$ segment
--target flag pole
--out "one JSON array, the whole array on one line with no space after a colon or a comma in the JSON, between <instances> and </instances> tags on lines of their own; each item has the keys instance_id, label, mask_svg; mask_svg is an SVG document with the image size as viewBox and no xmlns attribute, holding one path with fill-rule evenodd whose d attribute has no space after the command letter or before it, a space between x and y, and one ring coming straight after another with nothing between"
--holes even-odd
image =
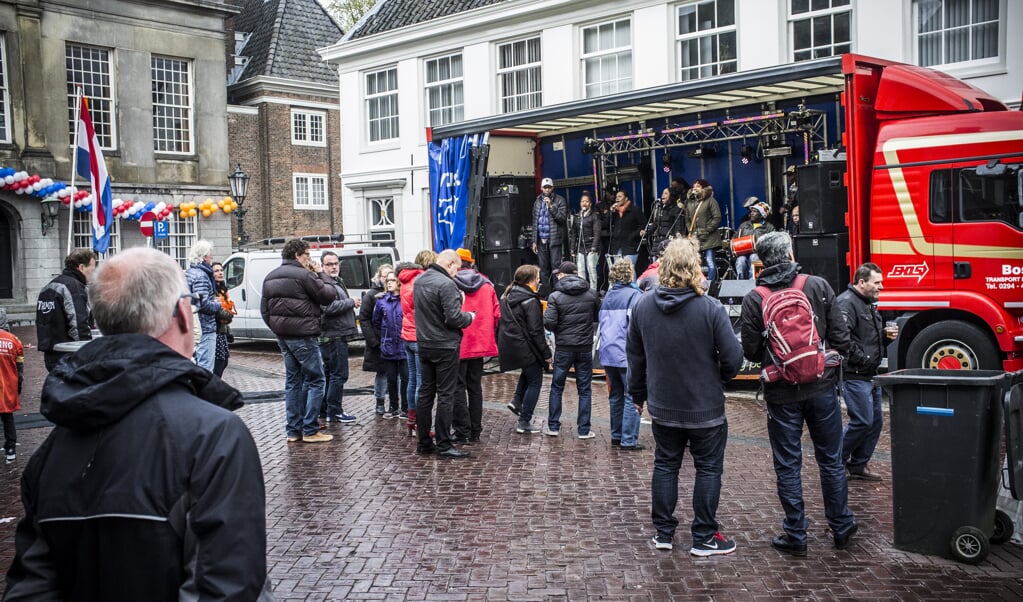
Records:
<instances>
[{"instance_id":1,"label":"flag pole","mask_svg":"<svg viewBox=\"0 0 1023 602\"><path fill-rule=\"evenodd\" d=\"M70 182L71 184L71 191L69 199L69 223L67 249L67 255L71 255L72 247L73 233L74 207L76 192L77 156L80 113L81 100L82 96L82 86L78 85L76 89L74 113L75 117L74 124L74 143L72 149L72 166Z\"/></svg>"}]
</instances>

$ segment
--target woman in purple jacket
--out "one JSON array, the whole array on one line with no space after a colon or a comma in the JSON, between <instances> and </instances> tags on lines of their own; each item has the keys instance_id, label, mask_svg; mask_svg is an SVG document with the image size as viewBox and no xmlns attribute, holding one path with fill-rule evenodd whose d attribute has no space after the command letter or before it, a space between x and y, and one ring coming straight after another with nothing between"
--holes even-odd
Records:
<instances>
[{"instance_id":1,"label":"woman in purple jacket","mask_svg":"<svg viewBox=\"0 0 1023 602\"><path fill-rule=\"evenodd\" d=\"M400 411L407 411L408 400L406 383L408 378L405 349L401 339L401 332L403 315L399 293L400 285L396 275L390 273L385 280L385 291L379 295L373 312L372 323L379 335L380 345L380 354L387 376L389 404L389 410L382 416L386 419L397 418L399 414L399 391L401 399ZM399 390L399 379L402 384Z\"/></svg>"}]
</instances>

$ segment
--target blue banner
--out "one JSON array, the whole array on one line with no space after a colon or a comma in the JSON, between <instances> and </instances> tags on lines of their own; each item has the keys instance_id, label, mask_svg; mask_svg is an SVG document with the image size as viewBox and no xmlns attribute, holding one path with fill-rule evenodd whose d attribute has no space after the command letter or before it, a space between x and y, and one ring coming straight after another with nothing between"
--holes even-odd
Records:
<instances>
[{"instance_id":1,"label":"blue banner","mask_svg":"<svg viewBox=\"0 0 1023 602\"><path fill-rule=\"evenodd\" d=\"M471 155L472 139L469 135L444 139L439 145L433 141L429 145L429 170L431 197L431 217L433 233L433 249L438 252L445 249L455 249L462 246L466 232L466 214L468 206L468 183L471 167Z\"/></svg>"}]
</instances>

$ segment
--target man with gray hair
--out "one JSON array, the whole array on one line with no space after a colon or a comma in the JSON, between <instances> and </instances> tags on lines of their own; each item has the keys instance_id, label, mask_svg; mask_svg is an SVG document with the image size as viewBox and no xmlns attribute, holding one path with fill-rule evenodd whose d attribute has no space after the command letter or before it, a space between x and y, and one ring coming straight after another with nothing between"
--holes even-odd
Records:
<instances>
[{"instance_id":1,"label":"man with gray hair","mask_svg":"<svg viewBox=\"0 0 1023 602\"><path fill-rule=\"evenodd\" d=\"M213 245L205 240L198 240L192 247L189 254L189 268L184 272L189 289L194 296L192 300L193 310L197 312L199 325L201 329L201 336L196 346L194 356L196 364L212 372L215 362L217 313L222 307L216 292L216 286L212 268L213 256Z\"/></svg>"},{"instance_id":2,"label":"man with gray hair","mask_svg":"<svg viewBox=\"0 0 1023 602\"><path fill-rule=\"evenodd\" d=\"M106 260L88 287L96 321L104 334L58 364L44 383L40 413L56 425L28 463L20 481L25 514L16 531L15 558L7 574L5 600L61 599L174 601L181 599L271 599L266 566L265 493L259 454L246 425L230 411L242 406L240 393L188 359L194 348L190 296L181 270L171 257L150 248L130 248Z\"/></svg>"},{"instance_id":3,"label":"man with gray hair","mask_svg":"<svg viewBox=\"0 0 1023 602\"><path fill-rule=\"evenodd\" d=\"M807 384L791 384L783 380L762 383L768 412L768 429L777 481L777 492L785 514L783 523L784 533L774 538L771 544L779 551L795 556L806 556L808 522L805 516L801 475L803 423L807 424L815 449L815 459L819 467L825 513L837 548L845 549L859 528L848 506L848 487L842 457L843 428L841 407L835 392L839 367L827 367L821 379ZM809 275L802 289L812 309L815 328L826 347L847 355L850 343L849 329L830 285L823 278ZM765 268L755 282L773 292L792 287L800 269L793 256L791 238L786 232L777 231L762 235L755 247ZM764 332L763 299L759 291L753 289L743 299L740 321L740 330L743 352L746 360L766 366L773 361Z\"/></svg>"}]
</instances>

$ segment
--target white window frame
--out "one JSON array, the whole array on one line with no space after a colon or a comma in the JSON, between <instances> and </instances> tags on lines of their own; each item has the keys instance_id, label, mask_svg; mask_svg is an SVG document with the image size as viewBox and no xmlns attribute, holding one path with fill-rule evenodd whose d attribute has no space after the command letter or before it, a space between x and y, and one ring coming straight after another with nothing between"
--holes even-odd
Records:
<instances>
[{"instance_id":1,"label":"white window frame","mask_svg":"<svg viewBox=\"0 0 1023 602\"><path fill-rule=\"evenodd\" d=\"M398 199L395 195L374 195L366 198L366 205L368 213L367 219L368 229L372 240L387 238L391 240L396 240L397 203ZM390 215L385 214L389 207ZM380 214L382 209L386 210L384 214Z\"/></svg>"},{"instance_id":2,"label":"white window frame","mask_svg":"<svg viewBox=\"0 0 1023 602\"><path fill-rule=\"evenodd\" d=\"M435 127L464 121L464 62L462 52L458 51L439 56L423 59L424 100L426 111L426 122L428 126ZM447 62L448 74L445 78L439 74L441 66ZM431 65L437 65L438 75L431 77ZM435 93L439 96L437 105L430 99Z\"/></svg>"},{"instance_id":3,"label":"white window frame","mask_svg":"<svg viewBox=\"0 0 1023 602\"><path fill-rule=\"evenodd\" d=\"M542 72L542 41L540 35L496 44L495 66L498 106L498 112L503 114L539 108L543 105L542 95L543 91ZM526 62L516 63L516 49L519 45L523 48ZM506 48L513 63L502 68L501 62ZM536 44L536 60L529 61L530 49L531 44Z\"/></svg>"},{"instance_id":4,"label":"white window frame","mask_svg":"<svg viewBox=\"0 0 1023 602\"><path fill-rule=\"evenodd\" d=\"M77 128L76 117L78 113L76 102L76 88L80 83L83 87L83 93L89 100L90 116L102 150L117 150L116 99L116 83L113 71L113 50L105 48L66 41L65 46L65 80L67 88L67 97L69 136L69 145L74 145L74 138ZM81 60L81 57L68 56L71 49L80 49L91 52L104 53L105 57L92 59L105 66L105 72L86 72L82 69L73 68L69 71L66 65L68 60ZM100 80L98 85L84 83L86 73L90 82Z\"/></svg>"},{"instance_id":5,"label":"white window frame","mask_svg":"<svg viewBox=\"0 0 1023 602\"><path fill-rule=\"evenodd\" d=\"M326 147L326 124L327 116L326 112L301 109L291 109L291 116L292 145L305 146ZM318 140L315 135L316 131L315 122L319 122L319 133Z\"/></svg>"},{"instance_id":6,"label":"white window frame","mask_svg":"<svg viewBox=\"0 0 1023 602\"><path fill-rule=\"evenodd\" d=\"M92 211L78 211L77 209L72 212L73 216L72 229L72 240L73 248L93 248L92 222ZM120 251L121 247L120 224L121 220L115 217L111 220L110 229L110 240L108 249L106 255L108 257ZM66 207L62 207L66 212Z\"/></svg>"},{"instance_id":7,"label":"white window frame","mask_svg":"<svg viewBox=\"0 0 1023 602\"><path fill-rule=\"evenodd\" d=\"M398 102L398 86L397 66L389 66L377 70L364 72L363 76L364 94L364 105L366 113L366 139L370 144L384 142L398 139L400 134L400 110ZM393 71L394 87L383 91L370 92L369 80L372 76L376 82L382 77L389 79ZM393 108L393 113L374 118L372 108L375 104L378 109L386 104L388 108ZM375 139L373 135L374 124L379 125L378 131L382 131L386 121L389 130L386 136L381 135Z\"/></svg>"},{"instance_id":8,"label":"white window frame","mask_svg":"<svg viewBox=\"0 0 1023 602\"><path fill-rule=\"evenodd\" d=\"M293 206L295 210L320 210L327 211L329 208L329 196L328 175L321 173L296 173L293 173ZM322 203L318 203L314 202L315 182L322 182ZM300 198L305 199L300 202Z\"/></svg>"},{"instance_id":9,"label":"white window frame","mask_svg":"<svg viewBox=\"0 0 1023 602\"><path fill-rule=\"evenodd\" d=\"M1007 26L1005 0L995 0L997 18L993 21L976 22L972 2L967 3L970 22L965 26L955 28L946 26L944 8L949 0L928 0L924 2L913 0L912 5L912 50L914 64L942 69L966 70L994 66L1004 65L1006 32ZM941 28L923 34L932 36L941 35L941 62L924 64L921 51L920 12L924 3L940 5ZM977 28L992 23L998 31L995 35L996 52L994 56L976 59L972 55L972 37ZM946 62L947 35L955 29L966 29L971 41L967 45L970 49L971 57L965 60L950 62Z\"/></svg>"},{"instance_id":10,"label":"white window frame","mask_svg":"<svg viewBox=\"0 0 1023 602\"><path fill-rule=\"evenodd\" d=\"M188 59L158 55L151 55L150 67L151 77L153 125L153 148L156 153L176 155L193 155L195 149L193 62ZM162 73L174 73L183 76L184 81L157 80L157 75ZM157 89L160 83L171 86L170 91ZM164 126L157 125L160 118L166 119ZM164 62L162 67L157 65L159 61Z\"/></svg>"},{"instance_id":11,"label":"white window frame","mask_svg":"<svg viewBox=\"0 0 1023 602\"><path fill-rule=\"evenodd\" d=\"M633 90L633 37L632 18L624 17L580 27L579 35L581 71L583 75L582 86L583 97L591 98ZM599 35L601 27L612 27L612 39L616 40L613 46L605 48L597 48L590 52L586 52L586 33L595 29ZM601 71L613 61L613 76L608 79L601 79L588 83L591 69L590 62L594 60ZM629 36L628 45L619 45L617 39L619 26L628 25ZM628 76L622 76L622 67L623 59L627 59L628 67Z\"/></svg>"},{"instance_id":12,"label":"white window frame","mask_svg":"<svg viewBox=\"0 0 1023 602\"><path fill-rule=\"evenodd\" d=\"M8 78L6 42L6 34L0 31L0 143L10 143L12 140L12 127Z\"/></svg>"},{"instance_id":13,"label":"white window frame","mask_svg":"<svg viewBox=\"0 0 1023 602\"><path fill-rule=\"evenodd\" d=\"M179 264L183 269L187 269L189 265L189 253L193 245L199 240L198 221L198 216L182 218L176 210L165 219L168 223L168 237L164 239L156 239L158 249L167 254Z\"/></svg>"},{"instance_id":14,"label":"white window frame","mask_svg":"<svg viewBox=\"0 0 1023 602\"><path fill-rule=\"evenodd\" d=\"M793 62L800 62L819 59L854 51L854 39L855 41L853 6L852 0L845 0L845 4L837 6L833 4L843 0L829 0L829 8L816 10L812 10L812 0L802 0L807 2L810 7L807 11L793 14L793 3L800 0L787 0L788 14L789 50ZM795 45L796 41L795 24L809 20L811 29L811 46L806 49L796 50ZM827 44L818 46L813 43L814 29L814 21L820 18L827 18L831 41ZM836 43L834 39L835 17L841 14L847 14L849 23L849 42ZM796 58L796 52L809 52L810 56L802 58ZM827 54L816 55L820 50L826 50Z\"/></svg>"},{"instance_id":15,"label":"white window frame","mask_svg":"<svg viewBox=\"0 0 1023 602\"><path fill-rule=\"evenodd\" d=\"M676 53L678 81L692 81L728 73L735 73L738 69L738 42L736 0L701 0L677 6L675 12ZM684 33L679 30L683 12L695 11L699 15L700 6L713 5L715 26L703 29L701 23L697 22L697 31ZM731 2L733 23L723 26L716 24L718 14L717 6ZM696 43L698 50L698 60L696 64L686 66L683 54L683 49L687 43ZM732 58L722 61L720 57L721 37L732 34ZM705 58L704 53L711 55ZM690 75L694 70L696 75ZM716 53L717 61L713 58Z\"/></svg>"}]
</instances>

